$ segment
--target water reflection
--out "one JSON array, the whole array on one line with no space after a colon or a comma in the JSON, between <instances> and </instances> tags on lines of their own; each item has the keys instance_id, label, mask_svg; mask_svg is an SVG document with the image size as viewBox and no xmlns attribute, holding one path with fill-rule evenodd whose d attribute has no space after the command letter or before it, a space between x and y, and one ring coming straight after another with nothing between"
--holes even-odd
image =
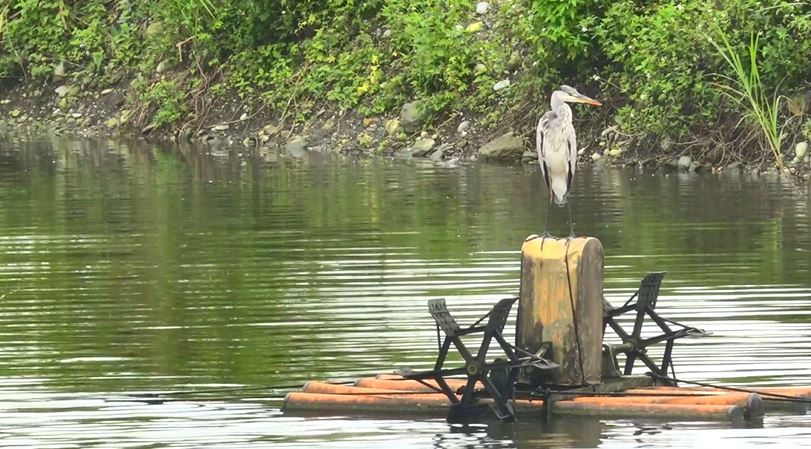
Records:
<instances>
[{"instance_id":1,"label":"water reflection","mask_svg":"<svg viewBox=\"0 0 811 449\"><path fill-rule=\"evenodd\" d=\"M539 232L546 208L536 168L473 164L450 168L427 163L312 155L302 158L234 151L221 157L133 142L55 139L45 136L22 138L4 135L0 145L0 445L41 447L79 445L202 447L277 445L295 447L377 447L394 443L399 447L579 447L644 445L683 447L685 443L758 444L771 437L798 444L805 438L808 416L777 416L764 419L763 428L743 429L714 424L579 420L456 428L439 419L357 419L282 416L270 392L228 392L216 397L152 404L130 401L126 395L143 391L198 390L208 387L291 385L313 378L344 378L404 365L422 369L434 361L435 335L425 309L427 299L443 295L463 322L477 319L497 298L517 292L518 248L526 235ZM712 176L587 167L579 171L572 199L577 232L599 236L606 249L606 296L613 303L622 303L647 271L668 270L658 308L664 316L715 332L711 338L680 341L674 355L681 378L746 385L807 384L811 374L811 228L809 224L809 189L773 179L733 173ZM553 227L561 233L566 227L564 210L554 210Z\"/></svg>"}]
</instances>

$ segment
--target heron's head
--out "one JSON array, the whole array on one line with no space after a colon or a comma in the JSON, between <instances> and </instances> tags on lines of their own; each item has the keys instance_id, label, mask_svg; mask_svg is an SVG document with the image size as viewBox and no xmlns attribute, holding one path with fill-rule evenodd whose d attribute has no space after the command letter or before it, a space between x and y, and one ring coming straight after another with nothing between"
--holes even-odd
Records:
<instances>
[{"instance_id":1,"label":"heron's head","mask_svg":"<svg viewBox=\"0 0 811 449\"><path fill-rule=\"evenodd\" d=\"M565 102L574 103L580 103L587 104L595 106L600 106L603 104L598 101L584 95L580 93L574 88L567 85L561 85L552 95L558 95L561 100Z\"/></svg>"}]
</instances>

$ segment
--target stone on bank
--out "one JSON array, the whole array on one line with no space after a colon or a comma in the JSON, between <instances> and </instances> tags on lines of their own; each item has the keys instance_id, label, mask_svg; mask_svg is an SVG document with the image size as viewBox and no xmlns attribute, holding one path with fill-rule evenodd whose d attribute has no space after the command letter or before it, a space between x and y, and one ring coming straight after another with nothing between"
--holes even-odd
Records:
<instances>
[{"instance_id":1,"label":"stone on bank","mask_svg":"<svg viewBox=\"0 0 811 449\"><path fill-rule=\"evenodd\" d=\"M297 136L292 139L286 143L285 148L286 152L291 155L297 157L303 156L306 152L308 145L305 137Z\"/></svg>"},{"instance_id":2,"label":"stone on bank","mask_svg":"<svg viewBox=\"0 0 811 449\"><path fill-rule=\"evenodd\" d=\"M524 151L524 147L523 140L512 132L508 132L492 140L480 147L477 154L479 159L487 160L516 161L520 160Z\"/></svg>"},{"instance_id":3,"label":"stone on bank","mask_svg":"<svg viewBox=\"0 0 811 449\"><path fill-rule=\"evenodd\" d=\"M686 155L679 157L677 161L677 165L679 169L686 171L690 170L692 162L692 158L689 156Z\"/></svg>"},{"instance_id":4,"label":"stone on bank","mask_svg":"<svg viewBox=\"0 0 811 449\"><path fill-rule=\"evenodd\" d=\"M430 153L433 148L435 144L435 140L431 138L418 138L411 147L410 152L413 157L425 157Z\"/></svg>"},{"instance_id":5,"label":"stone on bank","mask_svg":"<svg viewBox=\"0 0 811 449\"><path fill-rule=\"evenodd\" d=\"M413 102L410 102L403 105L400 112L400 126L407 132L414 132L420 129L427 115L425 108L418 100Z\"/></svg>"}]
</instances>

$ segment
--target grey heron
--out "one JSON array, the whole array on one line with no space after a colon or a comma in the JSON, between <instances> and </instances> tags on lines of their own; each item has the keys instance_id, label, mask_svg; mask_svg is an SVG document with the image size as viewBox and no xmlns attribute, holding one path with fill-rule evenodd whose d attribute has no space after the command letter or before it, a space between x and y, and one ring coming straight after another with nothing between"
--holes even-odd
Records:
<instances>
[{"instance_id":1,"label":"grey heron","mask_svg":"<svg viewBox=\"0 0 811 449\"><path fill-rule=\"evenodd\" d=\"M579 93L576 89L566 85L562 85L551 94L551 110L545 113L538 122L536 140L536 148L540 168L549 193L549 200L550 208L553 201L560 207L567 203L568 195L576 168L577 155L576 136L572 121L572 111L568 103L582 103L597 106L601 106L600 102ZM573 224L571 217L571 207L569 206L570 237L574 236ZM549 212L547 214L544 232L544 236L548 236Z\"/></svg>"}]
</instances>

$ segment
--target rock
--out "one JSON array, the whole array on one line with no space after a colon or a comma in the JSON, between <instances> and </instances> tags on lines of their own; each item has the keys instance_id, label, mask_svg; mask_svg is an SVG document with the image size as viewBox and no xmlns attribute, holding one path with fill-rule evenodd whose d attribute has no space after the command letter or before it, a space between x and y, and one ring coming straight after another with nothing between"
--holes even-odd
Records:
<instances>
[{"instance_id":1,"label":"rock","mask_svg":"<svg viewBox=\"0 0 811 449\"><path fill-rule=\"evenodd\" d=\"M386 39L390 38L392 34L392 30L389 28L388 28L383 32L382 37L382 38Z\"/></svg>"},{"instance_id":2,"label":"rock","mask_svg":"<svg viewBox=\"0 0 811 449\"><path fill-rule=\"evenodd\" d=\"M524 147L523 140L512 132L508 132L492 140L479 148L477 153L479 158L487 160L495 160L516 161L520 159L524 151Z\"/></svg>"},{"instance_id":3,"label":"rock","mask_svg":"<svg viewBox=\"0 0 811 449\"><path fill-rule=\"evenodd\" d=\"M118 109L124 105L125 99L123 92L112 92L104 97L102 101L103 104L110 108Z\"/></svg>"},{"instance_id":4,"label":"rock","mask_svg":"<svg viewBox=\"0 0 811 449\"><path fill-rule=\"evenodd\" d=\"M498 91L502 90L509 87L511 83L509 79L505 79L498 82L493 86L493 90L497 92Z\"/></svg>"},{"instance_id":5,"label":"rock","mask_svg":"<svg viewBox=\"0 0 811 449\"><path fill-rule=\"evenodd\" d=\"M807 141L804 141L797 143L795 147L795 157L799 159L803 159L807 152L808 147L808 143Z\"/></svg>"},{"instance_id":6,"label":"rock","mask_svg":"<svg viewBox=\"0 0 811 449\"><path fill-rule=\"evenodd\" d=\"M400 159L412 159L413 157L410 148L401 148L393 153L394 156Z\"/></svg>"},{"instance_id":7,"label":"rock","mask_svg":"<svg viewBox=\"0 0 811 449\"><path fill-rule=\"evenodd\" d=\"M507 69L511 71L515 71L516 70L520 67L522 62L522 58L520 54L517 52L513 52L510 56L510 57L507 63Z\"/></svg>"},{"instance_id":8,"label":"rock","mask_svg":"<svg viewBox=\"0 0 811 449\"><path fill-rule=\"evenodd\" d=\"M384 125L384 128L387 135L392 136L396 134L400 127L400 120L396 118L393 118L386 121Z\"/></svg>"},{"instance_id":9,"label":"rock","mask_svg":"<svg viewBox=\"0 0 811 449\"><path fill-rule=\"evenodd\" d=\"M110 75L110 85L114 85L118 83L123 79L125 75L125 71L123 69L119 69L114 72Z\"/></svg>"},{"instance_id":10,"label":"rock","mask_svg":"<svg viewBox=\"0 0 811 449\"><path fill-rule=\"evenodd\" d=\"M227 130L231 127L227 124L219 124L221 125L217 125L211 128L212 131L218 132Z\"/></svg>"},{"instance_id":11,"label":"rock","mask_svg":"<svg viewBox=\"0 0 811 449\"><path fill-rule=\"evenodd\" d=\"M281 130L282 129L274 124L267 124L262 128L261 133L266 135L271 136L278 134Z\"/></svg>"},{"instance_id":12,"label":"rock","mask_svg":"<svg viewBox=\"0 0 811 449\"><path fill-rule=\"evenodd\" d=\"M81 118L83 115L82 113L78 112L74 113L72 113L71 116L75 119Z\"/></svg>"},{"instance_id":13,"label":"rock","mask_svg":"<svg viewBox=\"0 0 811 449\"><path fill-rule=\"evenodd\" d=\"M723 158L724 154L724 150L719 147L715 147L710 150L706 152L703 158L705 161L709 161L711 163L719 163Z\"/></svg>"},{"instance_id":14,"label":"rock","mask_svg":"<svg viewBox=\"0 0 811 449\"><path fill-rule=\"evenodd\" d=\"M156 68L155 71L157 74L161 74L167 71L169 67L168 63L165 60L160 62Z\"/></svg>"},{"instance_id":15,"label":"rock","mask_svg":"<svg viewBox=\"0 0 811 449\"><path fill-rule=\"evenodd\" d=\"M789 112L794 115L802 117L806 114L811 107L811 91L807 91L807 92L799 94L795 96L788 99L787 103Z\"/></svg>"},{"instance_id":16,"label":"rock","mask_svg":"<svg viewBox=\"0 0 811 449\"><path fill-rule=\"evenodd\" d=\"M145 135L151 133L155 128L156 130L156 126L153 122L153 124L148 125L143 128L142 127L141 134Z\"/></svg>"},{"instance_id":17,"label":"rock","mask_svg":"<svg viewBox=\"0 0 811 449\"><path fill-rule=\"evenodd\" d=\"M100 92L100 95L103 96L107 95L113 92L113 89L109 88L106 88Z\"/></svg>"},{"instance_id":18,"label":"rock","mask_svg":"<svg viewBox=\"0 0 811 449\"><path fill-rule=\"evenodd\" d=\"M692 160L690 156L685 155L678 158L676 165L679 169L685 170L689 170L691 166Z\"/></svg>"},{"instance_id":19,"label":"rock","mask_svg":"<svg viewBox=\"0 0 811 449\"><path fill-rule=\"evenodd\" d=\"M674 144L673 140L668 137L665 137L660 143L660 147L663 152L667 152L672 148Z\"/></svg>"},{"instance_id":20,"label":"rock","mask_svg":"<svg viewBox=\"0 0 811 449\"><path fill-rule=\"evenodd\" d=\"M603 156L600 153L596 152L591 155L591 160L595 162L602 159Z\"/></svg>"},{"instance_id":21,"label":"rock","mask_svg":"<svg viewBox=\"0 0 811 449\"><path fill-rule=\"evenodd\" d=\"M296 136L285 144L285 151L290 154L294 156L300 156L305 153L308 146L306 139L302 136Z\"/></svg>"},{"instance_id":22,"label":"rock","mask_svg":"<svg viewBox=\"0 0 811 449\"><path fill-rule=\"evenodd\" d=\"M81 93L81 89L77 86L73 85L75 86L70 86L68 90L68 96L72 97L76 97L77 96Z\"/></svg>"},{"instance_id":23,"label":"rock","mask_svg":"<svg viewBox=\"0 0 811 449\"><path fill-rule=\"evenodd\" d=\"M444 156L444 151L440 149L437 149L429 156L431 160L438 161L439 161L443 160Z\"/></svg>"},{"instance_id":24,"label":"rock","mask_svg":"<svg viewBox=\"0 0 811 449\"><path fill-rule=\"evenodd\" d=\"M485 64L481 63L477 63L474 67L474 72L477 74L485 73L487 71L487 67Z\"/></svg>"},{"instance_id":25,"label":"rock","mask_svg":"<svg viewBox=\"0 0 811 449\"><path fill-rule=\"evenodd\" d=\"M454 156L449 159L444 161L440 164L438 164L439 166L447 168L455 168L460 166L461 165L461 161L460 157Z\"/></svg>"},{"instance_id":26,"label":"rock","mask_svg":"<svg viewBox=\"0 0 811 449\"><path fill-rule=\"evenodd\" d=\"M483 24L481 21L477 21L468 25L465 29L468 33L475 33L481 31L483 28Z\"/></svg>"},{"instance_id":27,"label":"rock","mask_svg":"<svg viewBox=\"0 0 811 449\"><path fill-rule=\"evenodd\" d=\"M424 137L416 140L410 148L410 152L412 156L417 157L422 157L427 155L433 148L435 144L435 140L431 138Z\"/></svg>"},{"instance_id":28,"label":"rock","mask_svg":"<svg viewBox=\"0 0 811 449\"><path fill-rule=\"evenodd\" d=\"M424 107L421 102L417 101L410 102L403 105L400 112L400 123L404 130L408 132L414 132L420 129L421 126L427 115Z\"/></svg>"},{"instance_id":29,"label":"rock","mask_svg":"<svg viewBox=\"0 0 811 449\"><path fill-rule=\"evenodd\" d=\"M608 152L608 156L612 157L616 157L621 155L623 153L623 149L618 147L613 147L615 148L611 148Z\"/></svg>"},{"instance_id":30,"label":"rock","mask_svg":"<svg viewBox=\"0 0 811 449\"><path fill-rule=\"evenodd\" d=\"M490 8L490 4L485 1L481 1L483 2L478 2L476 5L476 13L480 15L483 15L487 13Z\"/></svg>"},{"instance_id":31,"label":"rock","mask_svg":"<svg viewBox=\"0 0 811 449\"><path fill-rule=\"evenodd\" d=\"M163 26L161 22L153 22L148 25L145 31L145 38L153 38L163 33Z\"/></svg>"},{"instance_id":32,"label":"rock","mask_svg":"<svg viewBox=\"0 0 811 449\"><path fill-rule=\"evenodd\" d=\"M360 134L357 137L357 142L360 147L364 148L368 148L372 146L373 140L372 136L365 132Z\"/></svg>"},{"instance_id":33,"label":"rock","mask_svg":"<svg viewBox=\"0 0 811 449\"><path fill-rule=\"evenodd\" d=\"M462 136L466 135L468 130L469 129L471 124L469 120L464 120L458 125L457 129L457 133Z\"/></svg>"},{"instance_id":34,"label":"rock","mask_svg":"<svg viewBox=\"0 0 811 449\"><path fill-rule=\"evenodd\" d=\"M64 78L67 74L64 61L59 61L54 68L53 75L56 78Z\"/></svg>"},{"instance_id":35,"label":"rock","mask_svg":"<svg viewBox=\"0 0 811 449\"><path fill-rule=\"evenodd\" d=\"M239 121L244 121L248 119L249 117L247 113L240 114Z\"/></svg>"},{"instance_id":36,"label":"rock","mask_svg":"<svg viewBox=\"0 0 811 449\"><path fill-rule=\"evenodd\" d=\"M608 127L601 131L601 134L600 132L601 137L606 138L612 135L617 134L619 128L615 125L613 125Z\"/></svg>"},{"instance_id":37,"label":"rock","mask_svg":"<svg viewBox=\"0 0 811 449\"><path fill-rule=\"evenodd\" d=\"M537 163L538 161L538 157L536 152L531 150L527 150L522 153L521 161L527 163Z\"/></svg>"},{"instance_id":38,"label":"rock","mask_svg":"<svg viewBox=\"0 0 811 449\"><path fill-rule=\"evenodd\" d=\"M440 145L436 148L436 151L441 151L443 156L443 157L452 155L455 147L454 144L449 143L445 143Z\"/></svg>"},{"instance_id":39,"label":"rock","mask_svg":"<svg viewBox=\"0 0 811 449\"><path fill-rule=\"evenodd\" d=\"M56 88L55 91L58 96L58 97L63 98L67 96L70 90L70 86L66 85L63 85Z\"/></svg>"},{"instance_id":40,"label":"rock","mask_svg":"<svg viewBox=\"0 0 811 449\"><path fill-rule=\"evenodd\" d=\"M214 152L212 154L220 156L225 156L226 154L220 152L221 148L225 146L230 146L230 142L223 137L208 136L209 138L205 141L206 145Z\"/></svg>"}]
</instances>

